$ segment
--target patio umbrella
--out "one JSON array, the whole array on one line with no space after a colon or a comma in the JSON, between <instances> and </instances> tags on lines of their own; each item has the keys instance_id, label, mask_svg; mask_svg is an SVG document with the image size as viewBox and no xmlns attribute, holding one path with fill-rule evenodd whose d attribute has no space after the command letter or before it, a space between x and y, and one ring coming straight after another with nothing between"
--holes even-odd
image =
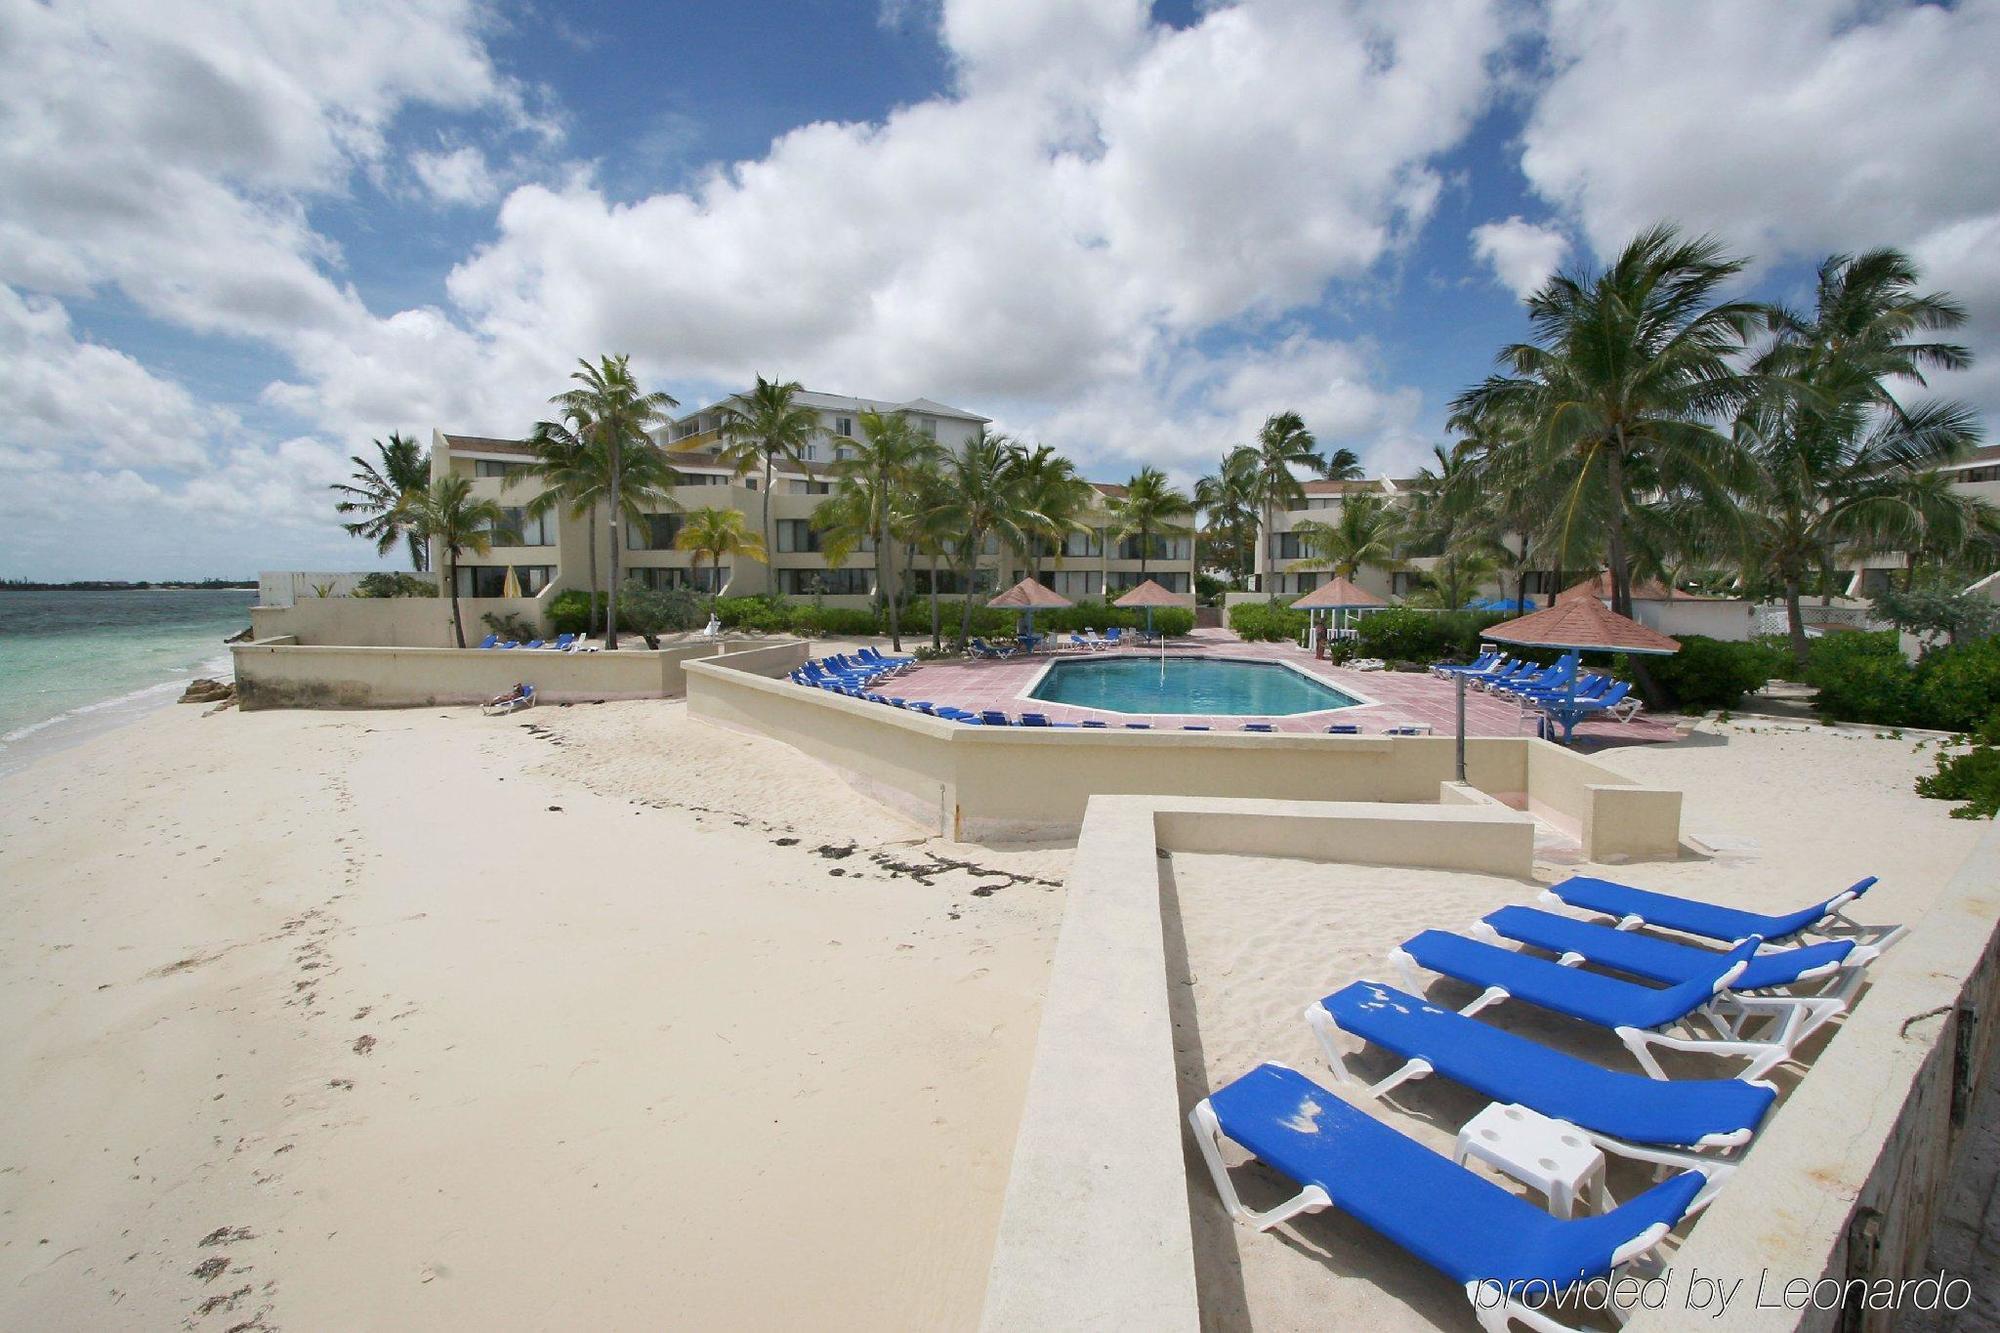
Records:
<instances>
[{"instance_id":1,"label":"patio umbrella","mask_svg":"<svg viewBox=\"0 0 2000 1333\"><path fill-rule=\"evenodd\" d=\"M993 608L1017 610L1023 617L1022 637L1032 636L1033 612L1040 610L1067 608L1073 605L1071 601L1029 577L991 599L986 605Z\"/></svg>"},{"instance_id":2,"label":"patio umbrella","mask_svg":"<svg viewBox=\"0 0 2000 1333\"><path fill-rule=\"evenodd\" d=\"M519 598L522 594L515 566L507 565L500 596L507 598Z\"/></svg>"},{"instance_id":3,"label":"patio umbrella","mask_svg":"<svg viewBox=\"0 0 2000 1333\"><path fill-rule=\"evenodd\" d=\"M1634 655L1670 655L1680 650L1679 642L1634 620L1614 612L1594 596L1576 596L1547 608L1489 628L1482 638L1520 646L1624 653ZM1569 742L1575 721L1575 672L1571 672L1561 711L1564 744Z\"/></svg>"},{"instance_id":4,"label":"patio umbrella","mask_svg":"<svg viewBox=\"0 0 2000 1333\"><path fill-rule=\"evenodd\" d=\"M1112 605L1119 608L1144 610L1146 632L1150 635L1153 629L1152 612L1156 607L1188 607L1192 601L1191 597L1172 593L1152 579L1148 578L1115 600Z\"/></svg>"},{"instance_id":5,"label":"patio umbrella","mask_svg":"<svg viewBox=\"0 0 2000 1333\"><path fill-rule=\"evenodd\" d=\"M1361 588L1343 576L1336 575L1291 604L1293 610L1343 612L1352 609L1384 606L1383 599Z\"/></svg>"}]
</instances>

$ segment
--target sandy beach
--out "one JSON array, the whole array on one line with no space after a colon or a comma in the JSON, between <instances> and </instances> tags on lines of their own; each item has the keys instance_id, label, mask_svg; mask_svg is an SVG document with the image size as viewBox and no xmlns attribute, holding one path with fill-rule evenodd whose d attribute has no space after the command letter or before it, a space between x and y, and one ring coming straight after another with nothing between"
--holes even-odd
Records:
<instances>
[{"instance_id":1,"label":"sandy beach","mask_svg":"<svg viewBox=\"0 0 2000 1333\"><path fill-rule=\"evenodd\" d=\"M549 708L517 719L484 719L467 709L335 714L168 709L0 782L0 1082L0 1325L141 1328L682 1326L967 1327L976 1321L1055 928L1068 849L997 852L930 841L787 747L689 723L679 702Z\"/></svg>"}]
</instances>

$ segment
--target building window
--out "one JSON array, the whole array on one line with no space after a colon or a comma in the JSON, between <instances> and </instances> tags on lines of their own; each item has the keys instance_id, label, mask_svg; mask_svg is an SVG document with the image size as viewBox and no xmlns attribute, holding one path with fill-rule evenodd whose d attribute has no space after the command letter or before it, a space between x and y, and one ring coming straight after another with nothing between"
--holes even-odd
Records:
<instances>
[{"instance_id":1,"label":"building window","mask_svg":"<svg viewBox=\"0 0 2000 1333\"><path fill-rule=\"evenodd\" d=\"M730 566L722 565L719 577L713 568L705 564L695 568L642 566L631 569L629 575L651 590L691 589L704 592L713 592L718 582L726 587L730 574Z\"/></svg>"},{"instance_id":2,"label":"building window","mask_svg":"<svg viewBox=\"0 0 2000 1333\"><path fill-rule=\"evenodd\" d=\"M1114 595L1127 591L1150 579L1170 592L1184 594L1190 591L1190 576L1187 572L1149 570L1144 575L1137 571L1112 571L1108 576L1109 591Z\"/></svg>"},{"instance_id":3,"label":"building window","mask_svg":"<svg viewBox=\"0 0 2000 1333\"><path fill-rule=\"evenodd\" d=\"M1156 535L1149 538L1129 537L1120 541L1115 558L1121 560L1138 560L1185 561L1191 558L1191 539L1184 537L1168 538Z\"/></svg>"},{"instance_id":4,"label":"building window","mask_svg":"<svg viewBox=\"0 0 2000 1333\"><path fill-rule=\"evenodd\" d=\"M833 596L868 595L872 593L874 570L865 567L834 569L807 569L791 568L776 570L778 590L785 595L798 596L828 595Z\"/></svg>"},{"instance_id":5,"label":"building window","mask_svg":"<svg viewBox=\"0 0 2000 1333\"><path fill-rule=\"evenodd\" d=\"M553 512L537 516L528 514L522 507L503 508L501 521L490 529L492 545L507 547L530 547L551 546L555 544L556 521Z\"/></svg>"},{"instance_id":6,"label":"building window","mask_svg":"<svg viewBox=\"0 0 2000 1333\"><path fill-rule=\"evenodd\" d=\"M1062 553L1066 557L1098 557L1103 553L1102 531L1092 530L1083 532L1071 532L1065 536Z\"/></svg>"},{"instance_id":7,"label":"building window","mask_svg":"<svg viewBox=\"0 0 2000 1333\"><path fill-rule=\"evenodd\" d=\"M508 566L461 566L458 570L458 596L470 598L498 598L504 596ZM537 596L553 577L554 566L534 565L512 566L522 597Z\"/></svg>"},{"instance_id":8,"label":"building window","mask_svg":"<svg viewBox=\"0 0 2000 1333\"><path fill-rule=\"evenodd\" d=\"M1525 573L1522 577L1521 595L1530 596L1546 596L1561 590L1553 587L1554 579L1551 571L1533 570Z\"/></svg>"},{"instance_id":9,"label":"building window","mask_svg":"<svg viewBox=\"0 0 2000 1333\"><path fill-rule=\"evenodd\" d=\"M678 486L719 486L729 484L731 478L724 474L680 472L675 483Z\"/></svg>"},{"instance_id":10,"label":"building window","mask_svg":"<svg viewBox=\"0 0 2000 1333\"><path fill-rule=\"evenodd\" d=\"M646 514L641 522L625 521L623 526L625 535L624 545L626 549L636 551L659 551L672 550L684 520L681 514L655 514Z\"/></svg>"},{"instance_id":11,"label":"building window","mask_svg":"<svg viewBox=\"0 0 2000 1333\"><path fill-rule=\"evenodd\" d=\"M1044 581L1052 590L1073 600L1098 597L1101 587L1101 576L1097 571L1065 570L1046 574Z\"/></svg>"},{"instance_id":12,"label":"building window","mask_svg":"<svg viewBox=\"0 0 2000 1333\"><path fill-rule=\"evenodd\" d=\"M937 437L938 425L937 419L932 417L920 417L917 422L919 431L928 438L934 441Z\"/></svg>"},{"instance_id":13,"label":"building window","mask_svg":"<svg viewBox=\"0 0 2000 1333\"><path fill-rule=\"evenodd\" d=\"M1289 532L1270 533L1267 540L1267 547L1271 558L1294 560L1306 558L1297 533Z\"/></svg>"},{"instance_id":14,"label":"building window","mask_svg":"<svg viewBox=\"0 0 2000 1333\"><path fill-rule=\"evenodd\" d=\"M936 583L938 596L963 595L967 588L961 571L941 567L937 572ZM926 567L908 570L908 581L914 596L928 596L931 592L931 570ZM997 587L997 572L990 569L978 569L973 578L973 590L976 595L995 591Z\"/></svg>"},{"instance_id":15,"label":"building window","mask_svg":"<svg viewBox=\"0 0 2000 1333\"><path fill-rule=\"evenodd\" d=\"M806 480L789 482L789 493L798 494L827 495L831 493L831 483L823 481Z\"/></svg>"},{"instance_id":16,"label":"building window","mask_svg":"<svg viewBox=\"0 0 2000 1333\"><path fill-rule=\"evenodd\" d=\"M532 464L525 461L506 461L486 459L474 459L474 476L481 478L506 478L516 476L529 470Z\"/></svg>"},{"instance_id":17,"label":"building window","mask_svg":"<svg viewBox=\"0 0 2000 1333\"><path fill-rule=\"evenodd\" d=\"M1319 586L1324 576L1317 573L1304 573L1294 575L1282 576L1281 591L1299 594L1310 592Z\"/></svg>"},{"instance_id":18,"label":"building window","mask_svg":"<svg viewBox=\"0 0 2000 1333\"><path fill-rule=\"evenodd\" d=\"M850 439L854 437L854 419L850 416L840 416L835 418L834 434L841 437Z\"/></svg>"},{"instance_id":19,"label":"building window","mask_svg":"<svg viewBox=\"0 0 2000 1333\"><path fill-rule=\"evenodd\" d=\"M782 553L811 553L821 551L821 534L813 529L807 519L780 519L776 524L777 552Z\"/></svg>"}]
</instances>

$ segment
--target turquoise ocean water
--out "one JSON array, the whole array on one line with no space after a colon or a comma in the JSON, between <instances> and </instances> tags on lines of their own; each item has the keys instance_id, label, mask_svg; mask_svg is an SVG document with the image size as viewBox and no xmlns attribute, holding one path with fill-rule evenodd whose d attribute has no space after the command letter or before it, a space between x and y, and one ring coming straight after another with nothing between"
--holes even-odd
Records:
<instances>
[{"instance_id":1,"label":"turquoise ocean water","mask_svg":"<svg viewBox=\"0 0 2000 1333\"><path fill-rule=\"evenodd\" d=\"M0 772L14 772L40 753L120 724L177 698L186 681L197 676L230 677L230 656L222 641L248 627L248 609L257 599L251 590L209 591L0 592Z\"/></svg>"}]
</instances>

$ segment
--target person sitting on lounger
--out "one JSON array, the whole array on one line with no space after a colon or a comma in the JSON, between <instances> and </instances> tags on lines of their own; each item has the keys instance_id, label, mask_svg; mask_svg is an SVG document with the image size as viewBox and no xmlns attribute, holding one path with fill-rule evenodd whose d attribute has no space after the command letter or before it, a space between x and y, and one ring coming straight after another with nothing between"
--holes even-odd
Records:
<instances>
[{"instance_id":1,"label":"person sitting on lounger","mask_svg":"<svg viewBox=\"0 0 2000 1333\"><path fill-rule=\"evenodd\" d=\"M528 706L532 701L533 694L531 688L524 683L517 683L509 692L493 697L484 706L485 711L498 711L505 712Z\"/></svg>"}]
</instances>

